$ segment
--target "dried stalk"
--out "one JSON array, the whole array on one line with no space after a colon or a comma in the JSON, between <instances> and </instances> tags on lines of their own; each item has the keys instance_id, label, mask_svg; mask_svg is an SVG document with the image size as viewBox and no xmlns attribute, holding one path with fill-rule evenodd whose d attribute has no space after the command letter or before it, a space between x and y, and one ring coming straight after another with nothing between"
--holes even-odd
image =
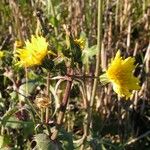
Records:
<instances>
[{"instance_id":1,"label":"dried stalk","mask_svg":"<svg viewBox=\"0 0 150 150\"><path fill-rule=\"evenodd\" d=\"M98 50L97 57L96 67L95 74L96 77L99 76L100 66L100 61L101 51L102 35L102 16L103 0L99 0L98 3L98 30L97 45ZM82 142L84 142L86 139L89 133L89 130L92 118L93 105L94 103L96 91L97 88L98 78L95 78L94 80L93 89L91 97L90 104L88 106L87 112L87 116L86 120L87 120L86 124L84 126L84 133Z\"/></svg>"},{"instance_id":2,"label":"dried stalk","mask_svg":"<svg viewBox=\"0 0 150 150\"><path fill-rule=\"evenodd\" d=\"M99 76L100 68L100 63L101 49L102 43L101 45L102 41L102 15L103 11L102 13L103 4L103 0L99 0L98 3L98 30L97 45L98 52L97 54L97 58L96 65L95 76ZM96 91L97 88L98 78L95 78L94 81L92 94L90 102L90 107L91 111L89 112L92 112L92 108L94 103Z\"/></svg>"},{"instance_id":3,"label":"dried stalk","mask_svg":"<svg viewBox=\"0 0 150 150\"><path fill-rule=\"evenodd\" d=\"M68 102L69 97L70 93L73 80L73 78L70 78L70 80L67 80L67 83L63 99L60 107L60 111L58 115L57 124L56 128L51 137L52 140L55 140L56 139L58 135L59 129L61 126L62 125L65 113ZM71 70L70 73L70 75L73 75L73 70Z\"/></svg>"}]
</instances>

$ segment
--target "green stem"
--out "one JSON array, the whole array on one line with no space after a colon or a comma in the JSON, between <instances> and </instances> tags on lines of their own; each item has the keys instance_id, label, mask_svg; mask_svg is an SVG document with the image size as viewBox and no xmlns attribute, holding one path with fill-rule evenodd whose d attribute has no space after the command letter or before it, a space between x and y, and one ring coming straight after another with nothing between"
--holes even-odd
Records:
<instances>
[{"instance_id":1,"label":"green stem","mask_svg":"<svg viewBox=\"0 0 150 150\"><path fill-rule=\"evenodd\" d=\"M48 71L47 76L47 92L46 95L48 99L50 96L49 89L50 91L50 73ZM47 107L46 110L46 115L45 118L47 124L49 120L49 107Z\"/></svg>"},{"instance_id":2,"label":"green stem","mask_svg":"<svg viewBox=\"0 0 150 150\"><path fill-rule=\"evenodd\" d=\"M34 107L33 105L28 98L28 93L29 95L28 90L28 72L27 68L25 68L25 72L26 86L26 93L25 97L27 97L25 99L27 103L31 108L38 116L40 119L40 115Z\"/></svg>"},{"instance_id":3,"label":"green stem","mask_svg":"<svg viewBox=\"0 0 150 150\"><path fill-rule=\"evenodd\" d=\"M1 131L0 135L4 135L4 133L5 129L3 125L1 127Z\"/></svg>"},{"instance_id":4,"label":"green stem","mask_svg":"<svg viewBox=\"0 0 150 150\"><path fill-rule=\"evenodd\" d=\"M44 108L41 108L41 123L44 123Z\"/></svg>"}]
</instances>

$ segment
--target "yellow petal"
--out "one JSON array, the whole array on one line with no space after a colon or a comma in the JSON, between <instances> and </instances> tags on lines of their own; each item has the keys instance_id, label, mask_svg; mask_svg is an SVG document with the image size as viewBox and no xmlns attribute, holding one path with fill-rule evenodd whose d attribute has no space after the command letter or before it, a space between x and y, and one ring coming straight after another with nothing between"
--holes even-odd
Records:
<instances>
[{"instance_id":1,"label":"yellow petal","mask_svg":"<svg viewBox=\"0 0 150 150\"><path fill-rule=\"evenodd\" d=\"M33 36L32 34L31 39L31 43L29 40L25 41L26 46L24 46L26 47L22 49L18 49L16 50L17 54L17 57L20 59L18 63L16 63L21 65L19 66L27 67L31 67L36 65L40 65L42 62L44 58L48 53L47 46L48 48L48 43L47 43L45 38L41 36Z\"/></svg>"},{"instance_id":2,"label":"yellow petal","mask_svg":"<svg viewBox=\"0 0 150 150\"><path fill-rule=\"evenodd\" d=\"M139 83L139 79L133 75L133 70L134 72L135 67L134 63L135 59L131 57L129 57L125 59L122 58L120 54L120 51L118 51L114 59L109 66L106 72L107 77L112 84L113 84L113 88L116 93L120 96L125 97L127 98L131 96L133 90L139 90L140 88Z\"/></svg>"}]
</instances>

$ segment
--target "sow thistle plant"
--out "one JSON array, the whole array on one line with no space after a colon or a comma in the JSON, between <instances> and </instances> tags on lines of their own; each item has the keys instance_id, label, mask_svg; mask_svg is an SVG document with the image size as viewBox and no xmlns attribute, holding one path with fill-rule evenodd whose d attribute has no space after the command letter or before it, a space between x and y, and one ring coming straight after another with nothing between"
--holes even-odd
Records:
<instances>
[{"instance_id":1,"label":"sow thistle plant","mask_svg":"<svg viewBox=\"0 0 150 150\"><path fill-rule=\"evenodd\" d=\"M101 75L100 78L101 82L104 83L112 83L114 91L119 95L117 96L128 98L131 96L133 90L139 90L140 88L139 84L140 82L138 78L133 75L133 72L136 66L134 65L135 59L136 58L129 57L125 59L122 58L120 52L121 51L118 51L114 59L109 66L105 74Z\"/></svg>"},{"instance_id":2,"label":"sow thistle plant","mask_svg":"<svg viewBox=\"0 0 150 150\"><path fill-rule=\"evenodd\" d=\"M3 29L0 40L0 139L0 149L23 150L82 150L90 150L94 149L111 150L136 149L135 145L140 149L138 146L145 145L149 142L149 98L148 88L149 78L149 57L148 59L149 45L148 23L149 11L148 0L143 1L139 10L139 4L135 1L108 1L90 1L90 8L89 1L83 1L82 6L79 1L60 1L44 0L29 1L16 1L2 0L0 5L1 11L2 25L0 29ZM124 58L116 48L127 47L128 51L135 49L134 53L145 61L140 60L141 65L140 72L141 82L134 74L134 70L136 69L135 58L131 57ZM101 73L100 65L103 69L103 62L100 60L107 60L112 58L105 53L113 51L116 55L112 59L105 73ZM140 90L140 84L143 84L139 96L136 92L133 97L134 92ZM108 88L103 84L111 84ZM107 52L101 53L103 50L107 49ZM14 22L9 24L10 20L14 20ZM27 40L22 40L28 36ZM113 34L114 30L118 32ZM35 32L35 35L29 34ZM138 121L141 120L141 125ZM133 101L126 101L128 99Z\"/></svg>"},{"instance_id":3,"label":"sow thistle plant","mask_svg":"<svg viewBox=\"0 0 150 150\"><path fill-rule=\"evenodd\" d=\"M78 81L79 85L82 83L82 79L85 81L82 77L95 78L95 77L87 75L88 74L81 75L83 65L82 58L83 50L85 46L85 39L81 38L77 39L72 36L70 32L66 32L66 47L62 51L63 55L62 59L65 64L66 70L65 74L62 75L56 72L54 73L55 77L51 78L51 74L53 75L53 72L51 73L50 70L44 68L44 74L40 74L40 76L44 75L48 76L42 82L47 88L42 95L34 95L35 97L33 102L26 96L26 104L30 106L29 108L35 115L33 116L35 121L33 125L37 127L33 130L37 131L35 135L34 134L34 139L37 143L36 148L40 148L44 146L43 150L49 149L56 146L61 146L57 140L57 139L65 140L60 135L61 130L67 107L69 101L69 97L74 83ZM131 57L124 59L121 56L120 51L118 51L114 59L110 64L105 74L100 76L100 81L103 83L107 83L111 82L114 90L119 96L129 98L131 95L133 90L139 90L140 88L139 83L139 79L133 75L133 70L134 72L135 67L134 63L135 59ZM27 89L28 84L27 75L28 68L35 66L41 66L41 70L44 60L45 62L46 57L49 53L48 48L48 43L43 36L36 36L32 35L30 40L25 41L25 48L20 48L22 45L20 43L16 44L16 53L15 55L18 59L17 66L22 67L27 71L25 75L26 79L26 91L28 95L28 87ZM62 91L62 99L58 100L60 108L56 109L56 104L54 104L58 98L57 93L58 85L62 84L62 81L66 81L64 89ZM57 63L54 61L57 59L51 59L54 63L53 68L57 68ZM86 140L85 132L80 141L82 142ZM85 112L88 117L84 117L89 119L89 113L86 109ZM83 124L84 128L87 127L86 131L89 131L87 124ZM54 88L53 93L50 87ZM49 148L44 148L47 144ZM65 132L61 134L70 134ZM53 96L49 96L50 93ZM23 102L21 106L24 106ZM46 63L51 63L47 61ZM59 65L61 66L61 61ZM73 140L71 144L73 145ZM68 139L67 143L68 142L70 144ZM28 118L29 120L32 118ZM46 141L45 143L42 141ZM74 146L72 146L72 150ZM89 103L89 101L86 102ZM50 126L53 125L53 127Z\"/></svg>"}]
</instances>

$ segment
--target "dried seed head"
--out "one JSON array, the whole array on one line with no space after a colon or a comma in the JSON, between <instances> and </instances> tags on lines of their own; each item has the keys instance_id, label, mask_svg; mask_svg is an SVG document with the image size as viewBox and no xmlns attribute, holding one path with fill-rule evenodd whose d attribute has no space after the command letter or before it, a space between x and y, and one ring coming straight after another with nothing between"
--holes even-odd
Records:
<instances>
[{"instance_id":1,"label":"dried seed head","mask_svg":"<svg viewBox=\"0 0 150 150\"><path fill-rule=\"evenodd\" d=\"M35 101L36 106L40 109L44 108L48 108L49 107L51 103L49 97L44 96L42 97L37 97Z\"/></svg>"}]
</instances>

